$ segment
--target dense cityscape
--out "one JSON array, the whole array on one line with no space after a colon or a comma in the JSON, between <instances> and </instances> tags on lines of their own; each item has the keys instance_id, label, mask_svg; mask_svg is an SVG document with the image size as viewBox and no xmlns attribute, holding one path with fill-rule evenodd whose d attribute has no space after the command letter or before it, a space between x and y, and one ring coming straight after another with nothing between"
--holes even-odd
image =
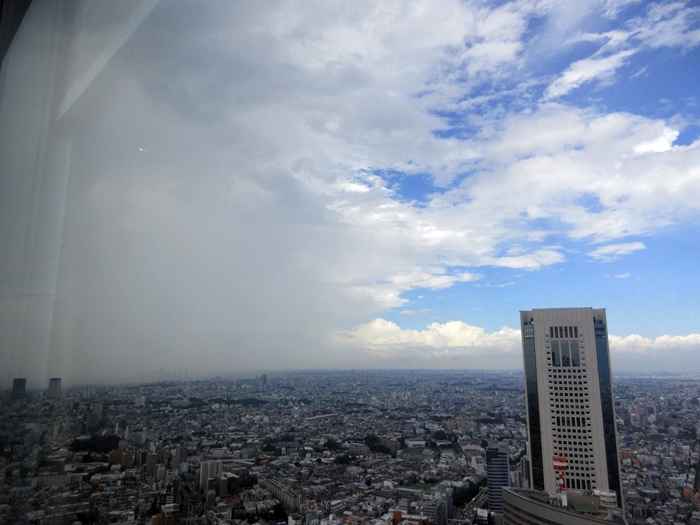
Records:
<instances>
[{"instance_id":1,"label":"dense cityscape","mask_svg":"<svg viewBox=\"0 0 700 525\"><path fill-rule=\"evenodd\" d=\"M447 0L327 2L0 0L0 525L700 525L700 280L698 276L700 195L700 2L696 0Z\"/></svg>"},{"instance_id":2,"label":"dense cityscape","mask_svg":"<svg viewBox=\"0 0 700 525\"><path fill-rule=\"evenodd\" d=\"M4 476L0 492L0 523L290 523L329 525L337 523L396 523L409 516L435 525L476 522L479 508L487 508L485 450L490 445L508 445L509 486L527 488L524 384L522 372L432 371L332 371L300 372L231 379L157 381L141 385L62 388L55 379L50 389L7 392L2 400L1 459ZM614 387L622 478L628 523L699 523L697 478L700 377L649 377L615 376Z\"/></svg>"}]
</instances>

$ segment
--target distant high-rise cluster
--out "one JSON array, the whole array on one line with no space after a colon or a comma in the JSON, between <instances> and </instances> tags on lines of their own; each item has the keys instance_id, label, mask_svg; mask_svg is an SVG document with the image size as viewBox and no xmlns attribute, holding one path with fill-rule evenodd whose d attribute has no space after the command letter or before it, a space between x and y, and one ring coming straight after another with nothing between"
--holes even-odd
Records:
<instances>
[{"instance_id":1,"label":"distant high-rise cluster","mask_svg":"<svg viewBox=\"0 0 700 525\"><path fill-rule=\"evenodd\" d=\"M580 308L556 308L520 311L526 392L527 422L531 464L531 485L533 489L552 492L562 489L615 492L618 507L622 507L620 475L606 316L604 309Z\"/></svg>"},{"instance_id":2,"label":"distant high-rise cluster","mask_svg":"<svg viewBox=\"0 0 700 525\"><path fill-rule=\"evenodd\" d=\"M24 398L27 393L27 378L14 378L13 381L12 394L12 398L19 399ZM57 398L61 396L61 378L54 377L49 380L48 389L46 392L46 396L50 398Z\"/></svg>"}]
</instances>

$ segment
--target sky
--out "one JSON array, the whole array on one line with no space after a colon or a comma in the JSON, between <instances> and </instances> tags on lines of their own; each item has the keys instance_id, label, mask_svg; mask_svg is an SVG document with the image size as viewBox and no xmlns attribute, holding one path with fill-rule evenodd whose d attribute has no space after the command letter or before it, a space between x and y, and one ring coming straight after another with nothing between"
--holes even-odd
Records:
<instances>
[{"instance_id":1,"label":"sky","mask_svg":"<svg viewBox=\"0 0 700 525\"><path fill-rule=\"evenodd\" d=\"M79 2L61 19L57 3L34 1L4 65L0 133L4 252L0 275L5 383L24 375L37 385L56 375L71 383L140 380L187 372L187 377L304 369L353 368L522 369L519 310L553 307L607 308L613 372L700 371L700 92L700 6L694 1L593 0L584 2L546 0L402 2L368 1L174 2L151 0L139 3ZM19 174L26 162L35 178Z\"/></svg>"}]
</instances>

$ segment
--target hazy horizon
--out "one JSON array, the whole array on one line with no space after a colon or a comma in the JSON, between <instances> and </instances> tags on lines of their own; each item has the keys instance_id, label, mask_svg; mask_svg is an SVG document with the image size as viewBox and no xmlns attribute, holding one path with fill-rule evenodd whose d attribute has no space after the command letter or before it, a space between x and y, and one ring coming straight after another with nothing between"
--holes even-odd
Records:
<instances>
[{"instance_id":1,"label":"hazy horizon","mask_svg":"<svg viewBox=\"0 0 700 525\"><path fill-rule=\"evenodd\" d=\"M231 371L193 376L187 374L181 375L174 371L151 371L141 378L114 378L85 382L61 383L62 390L70 390L88 387L102 388L151 386L197 382L240 381L259 381L264 374L270 382L281 378L307 375L340 374L353 374L364 375L377 373L431 375L450 374L470 376L477 375L523 375L523 369L479 369L457 368L351 368L341 369L294 369L252 370L244 372ZM645 372L623 371L613 371L613 377L651 378L673 379L678 378L700 380L700 371L683 371L671 372L660 370ZM47 391L48 379L45 384L32 384L28 382L26 386L26 392L42 393ZM3 390L9 393L13 389L11 384Z\"/></svg>"}]
</instances>

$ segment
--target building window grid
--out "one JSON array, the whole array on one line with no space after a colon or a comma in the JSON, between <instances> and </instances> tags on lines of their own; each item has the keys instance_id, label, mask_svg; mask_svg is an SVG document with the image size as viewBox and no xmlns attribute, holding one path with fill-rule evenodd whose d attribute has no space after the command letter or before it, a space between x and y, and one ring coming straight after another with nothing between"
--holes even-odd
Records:
<instances>
[{"instance_id":1,"label":"building window grid","mask_svg":"<svg viewBox=\"0 0 700 525\"><path fill-rule=\"evenodd\" d=\"M552 412L552 425L554 429L554 453L558 455L587 458L593 450L593 442L590 428L591 424L589 405L579 402L588 395L588 383L583 335L579 336L577 327L566 329L559 327L550 327L550 335L545 335L550 398L554 401L549 405ZM569 368L553 362L550 338L566 339L570 337L578 339L579 361L577 365L570 368L584 368L572 373L563 373L561 368ZM591 466L584 466L584 460L573 459L571 468L567 473L567 487L594 489L596 485L594 478L594 470ZM566 419L557 421L557 413L561 419L565 411L570 418L579 417L578 428L565 425ZM589 465L589 461L585 459L585 464ZM569 433L564 429L573 430Z\"/></svg>"}]
</instances>

